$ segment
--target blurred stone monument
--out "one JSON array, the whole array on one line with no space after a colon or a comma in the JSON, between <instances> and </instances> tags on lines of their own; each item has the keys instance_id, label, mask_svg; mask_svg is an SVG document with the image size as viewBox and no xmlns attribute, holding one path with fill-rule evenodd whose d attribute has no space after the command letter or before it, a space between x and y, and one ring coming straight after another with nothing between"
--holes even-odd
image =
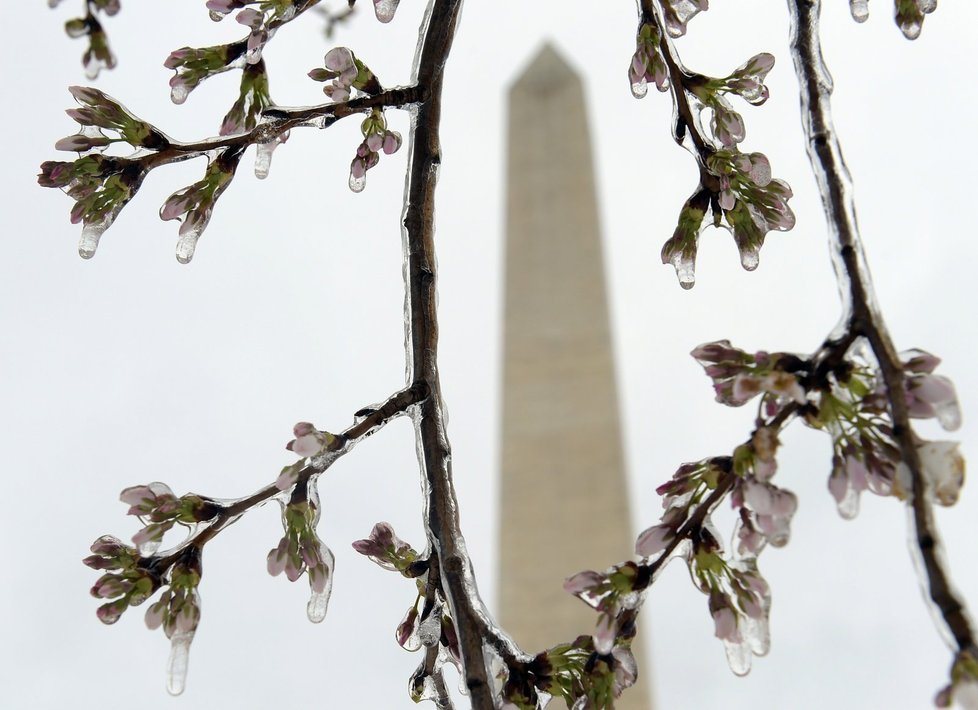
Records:
<instances>
[{"instance_id":1,"label":"blurred stone monument","mask_svg":"<svg viewBox=\"0 0 978 710\"><path fill-rule=\"evenodd\" d=\"M589 131L581 79L553 47L545 45L509 91L503 381L500 588L500 621L526 651L534 653L593 631L598 614L562 589L563 578L585 569L599 570L633 556L635 534L631 528L599 222ZM616 706L622 710L651 709L649 677L640 664L639 685L625 692ZM641 659L641 635L633 648Z\"/></svg>"}]
</instances>

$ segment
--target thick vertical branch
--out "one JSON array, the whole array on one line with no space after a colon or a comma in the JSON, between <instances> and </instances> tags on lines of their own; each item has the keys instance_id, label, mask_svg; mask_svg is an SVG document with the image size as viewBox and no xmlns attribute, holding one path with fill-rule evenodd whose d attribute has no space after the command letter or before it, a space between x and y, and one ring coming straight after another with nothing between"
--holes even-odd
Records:
<instances>
[{"instance_id":1,"label":"thick vertical branch","mask_svg":"<svg viewBox=\"0 0 978 710\"><path fill-rule=\"evenodd\" d=\"M492 691L489 681L482 632L487 626L487 617L477 593L474 575L460 527L457 501L452 481L450 448L446 432L437 361L438 329L436 306L436 261L434 245L434 198L441 156L439 133L443 76L462 4L461 0L433 0L429 8L417 65L417 81L423 97L416 109L412 142L412 155L407 178L405 211L403 216L406 265L406 328L409 383L423 383L430 395L414 411L425 500L425 522L430 545L439 562L441 584L457 628L465 676L473 708L490 710L493 706Z\"/></svg>"},{"instance_id":2,"label":"thick vertical branch","mask_svg":"<svg viewBox=\"0 0 978 710\"><path fill-rule=\"evenodd\" d=\"M807 137L807 151L820 189L830 234L830 248L844 307L843 319L834 335L848 334L867 338L878 362L887 390L895 437L912 479L912 516L926 593L936 606L959 651L977 652L973 631L963 604L954 591L943 565L939 539L928 498L915 436L910 423L904 389L902 365L877 306L858 231L850 177L831 121L830 106L832 80L822 58L818 31L820 0L788 0L791 22L791 49L801 92L801 114Z\"/></svg>"}]
</instances>

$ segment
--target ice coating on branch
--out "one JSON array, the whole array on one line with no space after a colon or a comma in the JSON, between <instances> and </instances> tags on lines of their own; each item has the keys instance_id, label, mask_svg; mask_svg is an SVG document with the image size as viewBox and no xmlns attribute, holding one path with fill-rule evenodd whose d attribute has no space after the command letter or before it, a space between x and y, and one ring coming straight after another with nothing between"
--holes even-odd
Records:
<instances>
[{"instance_id":1,"label":"ice coating on branch","mask_svg":"<svg viewBox=\"0 0 978 710\"><path fill-rule=\"evenodd\" d=\"M390 22L393 18L400 0L374 0L374 5L375 15L378 21L385 23Z\"/></svg>"},{"instance_id":2,"label":"ice coating on branch","mask_svg":"<svg viewBox=\"0 0 978 710\"><path fill-rule=\"evenodd\" d=\"M869 13L868 0L850 0L850 10L852 18L857 22L862 23L868 19Z\"/></svg>"},{"instance_id":3,"label":"ice coating on branch","mask_svg":"<svg viewBox=\"0 0 978 710\"><path fill-rule=\"evenodd\" d=\"M180 695L185 689L189 658L189 650L195 631L176 631L171 638L171 649L167 663L166 680L168 693L175 696Z\"/></svg>"}]
</instances>

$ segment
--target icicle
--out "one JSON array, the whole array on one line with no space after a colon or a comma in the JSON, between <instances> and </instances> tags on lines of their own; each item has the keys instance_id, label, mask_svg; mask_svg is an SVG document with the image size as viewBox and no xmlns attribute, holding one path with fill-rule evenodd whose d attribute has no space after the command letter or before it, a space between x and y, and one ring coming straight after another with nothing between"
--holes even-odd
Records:
<instances>
[{"instance_id":1,"label":"icicle","mask_svg":"<svg viewBox=\"0 0 978 710\"><path fill-rule=\"evenodd\" d=\"M189 89L182 81L178 81L175 83L171 84L171 101L175 104L179 105L185 102L189 94Z\"/></svg>"},{"instance_id":2,"label":"icicle","mask_svg":"<svg viewBox=\"0 0 978 710\"><path fill-rule=\"evenodd\" d=\"M167 690L172 696L180 695L185 689L190 646L194 636L194 631L181 632L176 630L171 638L171 649L167 666Z\"/></svg>"},{"instance_id":3,"label":"icicle","mask_svg":"<svg viewBox=\"0 0 978 710\"><path fill-rule=\"evenodd\" d=\"M757 248L746 246L740 248L740 260L743 268L748 271L753 271L758 267L759 261L759 252Z\"/></svg>"},{"instance_id":4,"label":"icicle","mask_svg":"<svg viewBox=\"0 0 978 710\"><path fill-rule=\"evenodd\" d=\"M192 229L181 235L180 234L176 248L176 259L182 264L188 264L193 258L198 240L202 231L197 229Z\"/></svg>"},{"instance_id":5,"label":"icicle","mask_svg":"<svg viewBox=\"0 0 978 710\"><path fill-rule=\"evenodd\" d=\"M743 676L750 672L752 661L752 653L747 643L743 641L737 642L725 640L723 642L727 660L730 668L733 673L738 676Z\"/></svg>"},{"instance_id":6,"label":"icicle","mask_svg":"<svg viewBox=\"0 0 978 710\"><path fill-rule=\"evenodd\" d=\"M387 23L392 20L400 0L374 0L374 9L377 20L383 23Z\"/></svg>"},{"instance_id":7,"label":"icicle","mask_svg":"<svg viewBox=\"0 0 978 710\"><path fill-rule=\"evenodd\" d=\"M96 251L99 241L104 229L96 224L85 224L79 241L78 250L80 256L85 259L89 259L93 257Z\"/></svg>"},{"instance_id":8,"label":"icicle","mask_svg":"<svg viewBox=\"0 0 978 710\"><path fill-rule=\"evenodd\" d=\"M868 0L850 0L850 10L852 18L857 22L862 23L868 19L869 13Z\"/></svg>"},{"instance_id":9,"label":"icicle","mask_svg":"<svg viewBox=\"0 0 978 710\"><path fill-rule=\"evenodd\" d=\"M307 605L307 617L313 623L319 623L324 620L331 593L335 560L334 555L325 544L320 543L319 553L325 570L317 570L316 574L326 575L321 590L311 589L310 599ZM310 577L310 584L312 587L312 581ZM307 571L307 575L311 572Z\"/></svg>"},{"instance_id":10,"label":"icicle","mask_svg":"<svg viewBox=\"0 0 978 710\"><path fill-rule=\"evenodd\" d=\"M359 193L363 191L365 187L366 181L365 175L363 175L356 177L351 173L349 180L349 187L354 193Z\"/></svg>"},{"instance_id":11,"label":"icicle","mask_svg":"<svg viewBox=\"0 0 978 710\"><path fill-rule=\"evenodd\" d=\"M642 99L648 94L648 86L647 81L644 77L636 81L631 83L631 94L637 99Z\"/></svg>"},{"instance_id":12,"label":"icicle","mask_svg":"<svg viewBox=\"0 0 978 710\"><path fill-rule=\"evenodd\" d=\"M677 250L670 261L676 271L677 277L682 288L688 290L692 288L695 283L694 264L693 260L684 256L681 250Z\"/></svg>"}]
</instances>

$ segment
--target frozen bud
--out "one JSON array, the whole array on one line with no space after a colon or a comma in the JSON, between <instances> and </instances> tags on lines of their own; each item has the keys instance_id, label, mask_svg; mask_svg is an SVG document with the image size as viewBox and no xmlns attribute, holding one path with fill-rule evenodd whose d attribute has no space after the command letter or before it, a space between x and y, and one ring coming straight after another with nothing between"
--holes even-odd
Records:
<instances>
[{"instance_id":1,"label":"frozen bud","mask_svg":"<svg viewBox=\"0 0 978 710\"><path fill-rule=\"evenodd\" d=\"M577 573L566 579L563 585L564 590L571 594L579 596L592 590L596 587L606 582L605 576L590 570Z\"/></svg>"},{"instance_id":2,"label":"frozen bud","mask_svg":"<svg viewBox=\"0 0 978 710\"><path fill-rule=\"evenodd\" d=\"M400 148L402 141L401 135L397 132L393 131L386 131L383 138L382 149L385 154L393 154Z\"/></svg>"},{"instance_id":3,"label":"frozen bud","mask_svg":"<svg viewBox=\"0 0 978 710\"><path fill-rule=\"evenodd\" d=\"M743 403L749 400L761 392L763 388L761 380L757 377L753 375L745 373L739 373L733 380L732 396L733 400Z\"/></svg>"},{"instance_id":4,"label":"frozen bud","mask_svg":"<svg viewBox=\"0 0 978 710\"><path fill-rule=\"evenodd\" d=\"M741 638L738 629L737 617L726 598L717 593L710 595L709 607L715 626L715 636L723 641L739 642Z\"/></svg>"},{"instance_id":5,"label":"frozen bud","mask_svg":"<svg viewBox=\"0 0 978 710\"><path fill-rule=\"evenodd\" d=\"M238 13L235 18L238 23L256 30L263 25L264 19L264 14L252 8L247 8Z\"/></svg>"},{"instance_id":6,"label":"frozen bud","mask_svg":"<svg viewBox=\"0 0 978 710\"><path fill-rule=\"evenodd\" d=\"M288 539L283 537L278 546L270 551L267 557L267 571L272 576L277 576L283 572L288 558Z\"/></svg>"},{"instance_id":7,"label":"frozen bud","mask_svg":"<svg viewBox=\"0 0 978 710\"><path fill-rule=\"evenodd\" d=\"M381 150L384 142L384 136L381 134L375 133L366 137L365 142L368 149L373 152L377 152Z\"/></svg>"},{"instance_id":8,"label":"frozen bud","mask_svg":"<svg viewBox=\"0 0 978 710\"><path fill-rule=\"evenodd\" d=\"M905 371L913 373L926 374L932 373L941 362L940 358L924 351L916 349L901 352L900 355Z\"/></svg>"},{"instance_id":9,"label":"frozen bud","mask_svg":"<svg viewBox=\"0 0 978 710\"><path fill-rule=\"evenodd\" d=\"M342 72L350 68L355 66L353 54L349 48L345 47L338 47L329 51L324 58L324 64L326 68L336 72Z\"/></svg>"},{"instance_id":10,"label":"frozen bud","mask_svg":"<svg viewBox=\"0 0 978 710\"><path fill-rule=\"evenodd\" d=\"M316 456L336 438L330 433L318 430L309 422L300 422L294 426L293 434L296 438L286 444L286 448L302 457Z\"/></svg>"},{"instance_id":11,"label":"frozen bud","mask_svg":"<svg viewBox=\"0 0 978 710\"><path fill-rule=\"evenodd\" d=\"M640 534L636 542L636 554L643 557L649 557L665 549L668 545L675 537L676 531L672 526L660 524L647 529Z\"/></svg>"}]
</instances>

